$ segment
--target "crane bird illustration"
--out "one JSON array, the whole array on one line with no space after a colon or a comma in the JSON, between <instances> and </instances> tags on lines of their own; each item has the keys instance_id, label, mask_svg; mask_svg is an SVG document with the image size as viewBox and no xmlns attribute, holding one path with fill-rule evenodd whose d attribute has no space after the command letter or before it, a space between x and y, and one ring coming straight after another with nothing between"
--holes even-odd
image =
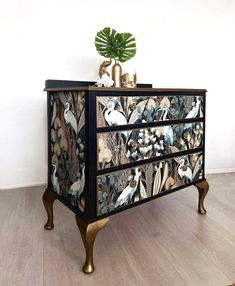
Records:
<instances>
[{"instance_id":1,"label":"crane bird illustration","mask_svg":"<svg viewBox=\"0 0 235 286\"><path fill-rule=\"evenodd\" d=\"M70 124L76 135L77 135L77 122L75 116L71 110L69 110L70 108L70 103L68 102L66 102L65 107L66 107L64 111L64 117L66 124Z\"/></svg>"},{"instance_id":2,"label":"crane bird illustration","mask_svg":"<svg viewBox=\"0 0 235 286\"><path fill-rule=\"evenodd\" d=\"M135 174L134 178L122 192L118 198L115 204L114 208L115 208L119 207L123 205L126 205L129 204L127 203L132 201L132 198L137 189L138 183L139 183L139 179L141 175L141 172L138 171L138 168L135 168Z\"/></svg>"},{"instance_id":3,"label":"crane bird illustration","mask_svg":"<svg viewBox=\"0 0 235 286\"><path fill-rule=\"evenodd\" d=\"M185 159L183 158L180 159L180 164L178 168L178 173L181 178L186 178L191 181L192 181L192 171L189 166L188 167L185 163Z\"/></svg>"},{"instance_id":4,"label":"crane bird illustration","mask_svg":"<svg viewBox=\"0 0 235 286\"><path fill-rule=\"evenodd\" d=\"M85 164L82 169L82 174L81 178L77 179L70 187L69 189L69 193L70 193L74 196L75 196L77 200L79 200L82 193L84 189L85 181Z\"/></svg>"},{"instance_id":5,"label":"crane bird illustration","mask_svg":"<svg viewBox=\"0 0 235 286\"><path fill-rule=\"evenodd\" d=\"M192 118L196 118L196 117L198 114L199 109L200 105L200 100L199 96L197 96L196 103L189 112L186 116L185 118L189 119ZM192 125L192 123L187 123L189 124L185 124L184 129L187 129L191 127Z\"/></svg>"},{"instance_id":6,"label":"crane bird illustration","mask_svg":"<svg viewBox=\"0 0 235 286\"><path fill-rule=\"evenodd\" d=\"M125 116L120 112L119 111L114 109L116 104L115 100L111 99L109 99L106 104L107 109L105 112L104 117L106 121L109 125L109 126L118 125L125 125L127 124L127 120ZM127 131L122 131L121 133L126 137L128 136L128 135Z\"/></svg>"},{"instance_id":7,"label":"crane bird illustration","mask_svg":"<svg viewBox=\"0 0 235 286\"><path fill-rule=\"evenodd\" d=\"M163 127L164 133L164 134L166 137L166 138L170 143L170 145L173 145L174 139L173 134L173 130L171 126L172 125L168 125ZM169 109L165 107L160 109L161 111L162 109L162 119L163 121L167 120L166 118L167 116L168 110Z\"/></svg>"},{"instance_id":8,"label":"crane bird illustration","mask_svg":"<svg viewBox=\"0 0 235 286\"><path fill-rule=\"evenodd\" d=\"M60 194L60 187L58 177L56 175L57 170L57 166L53 164L52 165L54 169L52 175L52 183L53 187L57 194Z\"/></svg>"}]
</instances>

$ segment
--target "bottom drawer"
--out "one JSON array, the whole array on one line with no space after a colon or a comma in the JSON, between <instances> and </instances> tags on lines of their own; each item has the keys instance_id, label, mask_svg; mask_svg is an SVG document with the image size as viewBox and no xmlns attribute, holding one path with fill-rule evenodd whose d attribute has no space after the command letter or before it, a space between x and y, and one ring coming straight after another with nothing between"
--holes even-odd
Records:
<instances>
[{"instance_id":1,"label":"bottom drawer","mask_svg":"<svg viewBox=\"0 0 235 286\"><path fill-rule=\"evenodd\" d=\"M105 214L114 210L161 193L184 185L203 178L203 155L202 152L196 153L168 159L152 163L142 165L127 169L123 169L118 171L97 176L97 215Z\"/></svg>"}]
</instances>

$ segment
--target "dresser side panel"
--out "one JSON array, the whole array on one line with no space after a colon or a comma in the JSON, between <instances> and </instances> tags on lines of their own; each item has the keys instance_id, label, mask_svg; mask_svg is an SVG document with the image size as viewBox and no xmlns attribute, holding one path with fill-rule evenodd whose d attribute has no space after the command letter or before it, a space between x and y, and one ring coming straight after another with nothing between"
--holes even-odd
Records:
<instances>
[{"instance_id":1,"label":"dresser side panel","mask_svg":"<svg viewBox=\"0 0 235 286\"><path fill-rule=\"evenodd\" d=\"M49 124L50 132L50 141L49 176L50 188L54 193L71 206L75 210L84 213L86 203L85 200L85 91L56 91L50 93L50 98L49 102L50 110Z\"/></svg>"}]
</instances>

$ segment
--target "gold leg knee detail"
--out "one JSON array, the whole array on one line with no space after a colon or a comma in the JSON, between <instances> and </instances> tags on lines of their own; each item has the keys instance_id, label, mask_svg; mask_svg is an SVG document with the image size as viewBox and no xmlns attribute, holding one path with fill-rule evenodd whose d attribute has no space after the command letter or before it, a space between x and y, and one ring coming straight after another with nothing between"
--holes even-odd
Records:
<instances>
[{"instance_id":1,"label":"gold leg knee detail","mask_svg":"<svg viewBox=\"0 0 235 286\"><path fill-rule=\"evenodd\" d=\"M47 222L44 226L44 227L46 230L50 230L54 228L53 219L53 205L56 198L52 195L46 190L43 195L42 199L47 213Z\"/></svg>"},{"instance_id":2,"label":"gold leg knee detail","mask_svg":"<svg viewBox=\"0 0 235 286\"><path fill-rule=\"evenodd\" d=\"M207 212L204 206L204 200L206 196L209 189L209 186L207 181L206 180L201 182L200 182L194 185L197 187L199 194L198 208L198 212L201 214L205 214Z\"/></svg>"},{"instance_id":3,"label":"gold leg knee detail","mask_svg":"<svg viewBox=\"0 0 235 286\"><path fill-rule=\"evenodd\" d=\"M90 224L87 224L76 215L76 221L81 234L81 235L85 249L86 257L85 263L83 267L83 272L88 274L93 272L95 268L94 266L93 257L93 248L95 239L98 232L99 231L106 226L106 225L109 221L109 218L102 219L97 221Z\"/></svg>"}]
</instances>

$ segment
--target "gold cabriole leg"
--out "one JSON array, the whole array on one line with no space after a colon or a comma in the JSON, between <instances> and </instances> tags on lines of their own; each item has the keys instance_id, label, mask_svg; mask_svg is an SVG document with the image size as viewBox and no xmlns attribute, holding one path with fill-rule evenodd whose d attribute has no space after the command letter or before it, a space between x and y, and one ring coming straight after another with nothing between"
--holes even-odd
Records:
<instances>
[{"instance_id":1,"label":"gold cabriole leg","mask_svg":"<svg viewBox=\"0 0 235 286\"><path fill-rule=\"evenodd\" d=\"M76 215L76 221L80 231L83 242L85 249L86 255L86 259L85 263L83 267L83 272L89 274L93 272L95 268L94 266L93 259L93 247L96 236L98 232L99 231L106 226L106 225L109 221L109 218L105 218L101 220L99 220L90 224L87 224L83 221Z\"/></svg>"},{"instance_id":2,"label":"gold cabriole leg","mask_svg":"<svg viewBox=\"0 0 235 286\"><path fill-rule=\"evenodd\" d=\"M205 214L207 212L204 206L204 200L206 196L209 189L209 186L207 181L206 180L201 182L200 182L194 185L197 187L199 194L198 208L198 212L201 214Z\"/></svg>"},{"instance_id":3,"label":"gold cabriole leg","mask_svg":"<svg viewBox=\"0 0 235 286\"><path fill-rule=\"evenodd\" d=\"M47 222L44 227L46 230L50 230L54 228L53 219L53 205L56 198L52 195L46 190L43 195L42 199L46 210L48 219Z\"/></svg>"}]
</instances>

